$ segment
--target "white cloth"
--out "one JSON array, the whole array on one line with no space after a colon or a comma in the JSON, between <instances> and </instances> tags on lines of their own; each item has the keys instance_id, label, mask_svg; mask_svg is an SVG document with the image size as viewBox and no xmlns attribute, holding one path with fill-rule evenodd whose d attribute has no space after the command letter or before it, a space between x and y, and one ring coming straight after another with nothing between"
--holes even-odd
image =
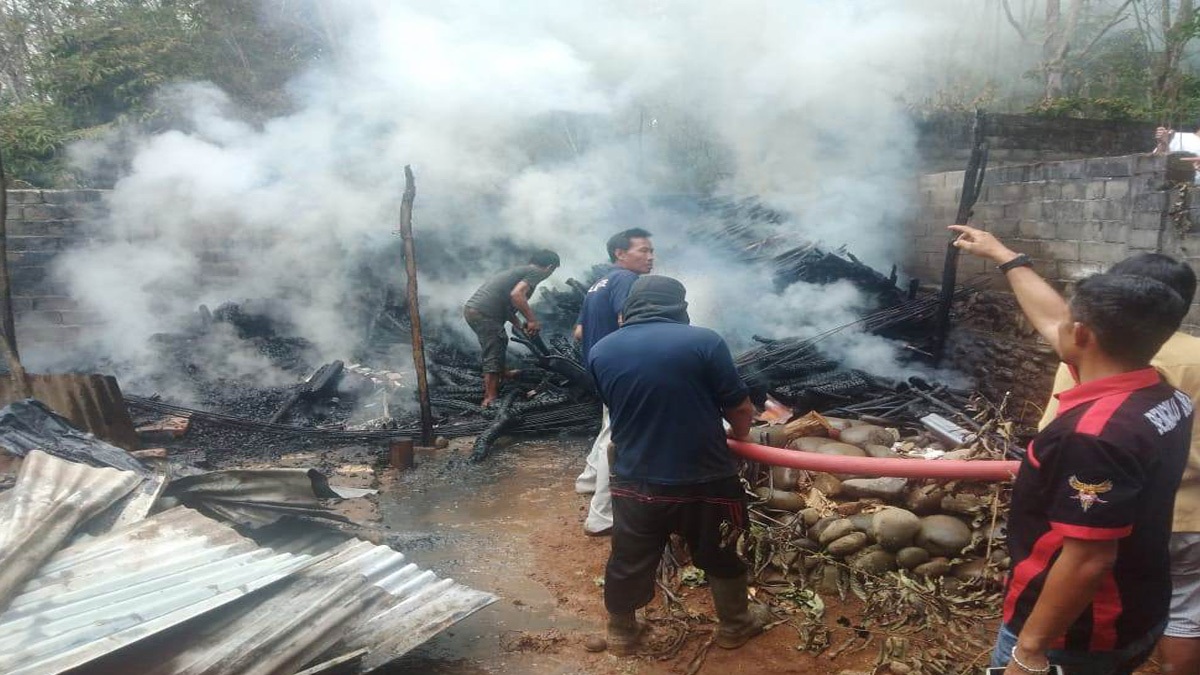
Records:
<instances>
[{"instance_id":1,"label":"white cloth","mask_svg":"<svg viewBox=\"0 0 1200 675\"><path fill-rule=\"evenodd\" d=\"M584 523L584 530L593 533L599 533L613 526L612 503L610 488L610 471L608 447L611 441L611 422L608 409L604 406L601 430L594 442L587 460L587 466L576 482L576 489L579 490L581 482L590 475L593 481L594 491L589 507L589 511Z\"/></svg>"},{"instance_id":2,"label":"white cloth","mask_svg":"<svg viewBox=\"0 0 1200 675\"><path fill-rule=\"evenodd\" d=\"M595 439L587 457L584 469L576 479L575 488L576 492L583 494L592 494L595 490L599 464L603 462L606 467L607 460L607 446L611 439L611 426L607 406L602 406L602 422L600 432Z\"/></svg>"},{"instance_id":3,"label":"white cloth","mask_svg":"<svg viewBox=\"0 0 1200 675\"><path fill-rule=\"evenodd\" d=\"M1200 155L1200 137L1194 133L1180 132L1175 132L1168 145L1169 152L1188 152Z\"/></svg>"}]
</instances>

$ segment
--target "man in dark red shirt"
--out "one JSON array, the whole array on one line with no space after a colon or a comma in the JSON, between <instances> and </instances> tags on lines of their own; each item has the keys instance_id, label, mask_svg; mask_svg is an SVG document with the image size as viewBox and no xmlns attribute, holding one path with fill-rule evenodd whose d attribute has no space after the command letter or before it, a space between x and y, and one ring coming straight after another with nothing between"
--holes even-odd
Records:
<instances>
[{"instance_id":1,"label":"man in dark red shirt","mask_svg":"<svg viewBox=\"0 0 1200 675\"><path fill-rule=\"evenodd\" d=\"M1079 385L1060 394L1059 415L1030 443L1015 482L1008 524L1008 542L1013 566L1006 591L1003 621L991 665L1006 666L1005 675L1048 673L1051 664L1064 665L1069 673L1104 675L1128 673L1147 659L1166 623L1171 591L1168 550L1175 496L1189 452L1192 415L1191 399L1164 382L1148 362L1179 325L1186 309L1179 295L1159 281L1139 276L1095 275L1079 282L1069 305L1032 269L1028 257L1012 251L986 232L965 226L952 226L960 235L954 244L963 250L998 262L1028 319L1076 374Z\"/></svg>"}]
</instances>

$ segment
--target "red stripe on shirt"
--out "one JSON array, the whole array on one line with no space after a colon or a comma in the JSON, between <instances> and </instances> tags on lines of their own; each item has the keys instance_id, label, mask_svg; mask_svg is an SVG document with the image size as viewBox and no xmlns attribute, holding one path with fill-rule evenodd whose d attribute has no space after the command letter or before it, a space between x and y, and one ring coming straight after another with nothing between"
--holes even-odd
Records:
<instances>
[{"instance_id":1,"label":"red stripe on shirt","mask_svg":"<svg viewBox=\"0 0 1200 675\"><path fill-rule=\"evenodd\" d=\"M1092 635L1088 651L1110 651L1115 649L1117 644L1117 628L1116 623L1123 610L1120 594L1114 575L1111 570L1103 579L1093 599L1092 606Z\"/></svg>"},{"instance_id":2,"label":"red stripe on shirt","mask_svg":"<svg viewBox=\"0 0 1200 675\"><path fill-rule=\"evenodd\" d=\"M1026 456L1034 468L1040 469L1041 464L1034 454L1034 441L1031 439L1027 446L1026 452Z\"/></svg>"},{"instance_id":3,"label":"red stripe on shirt","mask_svg":"<svg viewBox=\"0 0 1200 675\"><path fill-rule=\"evenodd\" d=\"M1076 425L1075 432L1083 434L1097 436L1101 433L1114 414L1129 397L1132 392L1128 391L1097 399L1089 409L1082 415Z\"/></svg>"},{"instance_id":4,"label":"red stripe on shirt","mask_svg":"<svg viewBox=\"0 0 1200 675\"><path fill-rule=\"evenodd\" d=\"M1034 544L1028 557L1021 561L1013 570L1008 592L1004 602L1004 622L1010 622L1014 615L1017 602L1022 594L1034 578L1046 571L1050 565L1051 559L1061 548L1063 538L1061 534L1052 529L1040 536Z\"/></svg>"},{"instance_id":5,"label":"red stripe on shirt","mask_svg":"<svg viewBox=\"0 0 1200 675\"><path fill-rule=\"evenodd\" d=\"M1050 527L1064 537L1069 538L1094 541L1119 539L1131 535L1134 526L1130 525L1120 527L1095 527L1078 525L1049 521Z\"/></svg>"}]
</instances>

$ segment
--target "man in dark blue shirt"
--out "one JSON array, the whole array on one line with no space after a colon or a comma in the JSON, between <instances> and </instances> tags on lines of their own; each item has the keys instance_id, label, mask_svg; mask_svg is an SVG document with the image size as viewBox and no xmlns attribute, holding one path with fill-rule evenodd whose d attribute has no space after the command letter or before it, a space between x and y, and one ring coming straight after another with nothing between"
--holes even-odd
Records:
<instances>
[{"instance_id":1,"label":"man in dark blue shirt","mask_svg":"<svg viewBox=\"0 0 1200 675\"><path fill-rule=\"evenodd\" d=\"M618 329L622 309L633 284L640 275L648 274L653 269L654 253L650 232L640 228L631 228L613 235L607 242L607 251L614 266L609 273L595 283L586 294L577 324L577 338L581 339L583 360L585 365L592 346ZM583 471L576 480L576 492L583 494L593 493L583 531L590 536L603 536L611 533L613 523L607 450L611 437L610 415L606 406L603 411L601 430L594 442Z\"/></svg>"},{"instance_id":2,"label":"man in dark blue shirt","mask_svg":"<svg viewBox=\"0 0 1200 675\"><path fill-rule=\"evenodd\" d=\"M611 414L614 451L612 488L614 520L612 548L606 568L604 595L609 616L606 646L619 656L634 652L644 629L636 620L636 611L653 600L656 568L672 532L684 537L695 564L706 572L719 621L716 643L723 648L737 648L762 631L767 619L764 607L749 608L745 565L736 554L736 542L746 523L746 499L734 457L728 447L722 417L730 424L729 436L745 438L755 412L723 340L714 331L689 325L683 285L668 277L645 276L635 281L623 310L623 327L596 343L589 352L588 367Z\"/></svg>"}]
</instances>

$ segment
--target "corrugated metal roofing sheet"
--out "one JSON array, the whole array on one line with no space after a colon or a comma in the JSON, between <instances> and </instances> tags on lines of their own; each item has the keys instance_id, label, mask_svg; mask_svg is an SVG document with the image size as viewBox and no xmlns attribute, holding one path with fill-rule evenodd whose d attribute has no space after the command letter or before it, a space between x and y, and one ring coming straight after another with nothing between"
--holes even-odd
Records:
<instances>
[{"instance_id":1,"label":"corrugated metal roofing sheet","mask_svg":"<svg viewBox=\"0 0 1200 675\"><path fill-rule=\"evenodd\" d=\"M339 543L331 536L302 534L277 537L278 547L312 552L329 551L328 558L296 574L264 593L210 614L188 625L186 645L168 635L140 644L120 655L120 665L132 672L160 675L235 673L273 674L293 673L317 657L367 649L362 665L368 669L395 659L462 618L495 601L495 597L424 571L390 548L355 539Z\"/></svg>"},{"instance_id":2,"label":"corrugated metal roofing sheet","mask_svg":"<svg viewBox=\"0 0 1200 675\"><path fill-rule=\"evenodd\" d=\"M55 673L75 667L243 597L319 561L323 556L267 550L222 524L182 506L162 513L128 527L63 549L49 559L0 616L0 673Z\"/></svg>"},{"instance_id":3,"label":"corrugated metal roofing sheet","mask_svg":"<svg viewBox=\"0 0 1200 675\"><path fill-rule=\"evenodd\" d=\"M126 450L139 449L139 442L118 383L114 377L97 374L33 374L27 376L28 389L23 388L10 377L0 377L0 406L31 397L45 403L51 409L70 420L75 426Z\"/></svg>"},{"instance_id":4,"label":"corrugated metal roofing sheet","mask_svg":"<svg viewBox=\"0 0 1200 675\"><path fill-rule=\"evenodd\" d=\"M29 453L22 461L14 487L0 494L0 609L38 569L71 535L79 526L127 495L143 482L143 478L133 473L109 468L98 468L63 460L36 450Z\"/></svg>"}]
</instances>

